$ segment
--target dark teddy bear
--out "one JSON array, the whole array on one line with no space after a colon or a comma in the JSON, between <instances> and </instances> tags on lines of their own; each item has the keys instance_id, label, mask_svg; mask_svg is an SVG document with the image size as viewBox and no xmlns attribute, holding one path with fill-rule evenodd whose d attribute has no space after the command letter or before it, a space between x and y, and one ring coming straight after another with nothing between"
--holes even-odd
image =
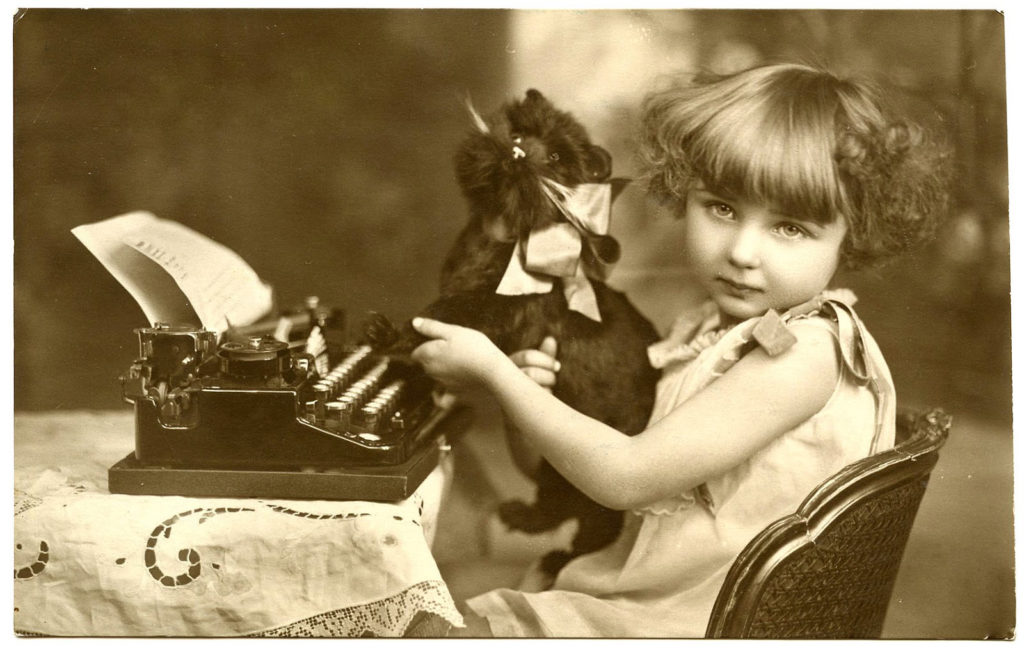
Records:
<instances>
[{"instance_id":1,"label":"dark teddy bear","mask_svg":"<svg viewBox=\"0 0 1024 653\"><path fill-rule=\"evenodd\" d=\"M596 189L611 176L611 156L602 148L591 143L585 129L568 113L556 109L539 91L530 89L523 100L508 102L485 121L473 111L476 127L462 143L455 157L456 176L469 205L470 219L443 263L439 298L419 314L483 331L505 353L537 347L548 334L556 339L561 367L553 393L568 405L629 435L645 429L652 406L659 373L649 365L646 348L658 339L656 330L623 295L602 282L604 264L618 258L618 244L609 236L578 228L566 229L571 217L559 207L578 188ZM566 481L545 461L535 476L537 488L535 503L509 502L499 508L501 519L511 528L530 533L545 532L574 517L580 523L570 551L552 551L544 558L543 568L554 575L571 557L601 548L613 541L621 529L622 513L598 505ZM568 264L566 279L540 273L531 276L551 284L551 291L519 290L530 294L498 294L514 254L522 261L533 237L543 246L543 230L561 224L561 235L576 239L580 265L593 290L597 313L588 317L569 307L565 289L579 289L581 275L574 278L575 258ZM385 317L374 314L367 325L366 337L377 350L394 355L410 353L424 339L407 325L399 331ZM556 239L556 252L565 241Z\"/></svg>"}]
</instances>

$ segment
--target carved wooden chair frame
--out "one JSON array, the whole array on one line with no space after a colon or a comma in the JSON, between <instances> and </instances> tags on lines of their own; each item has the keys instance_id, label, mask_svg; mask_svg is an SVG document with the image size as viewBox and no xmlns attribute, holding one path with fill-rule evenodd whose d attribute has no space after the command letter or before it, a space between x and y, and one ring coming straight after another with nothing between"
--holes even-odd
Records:
<instances>
[{"instance_id":1,"label":"carved wooden chair frame","mask_svg":"<svg viewBox=\"0 0 1024 653\"><path fill-rule=\"evenodd\" d=\"M796 512L771 524L746 546L730 569L715 603L706 633L709 638L879 638L908 536L940 449L948 438L951 418L939 408L923 414L903 413L898 416L896 447L850 465L829 478L808 495Z\"/></svg>"}]
</instances>

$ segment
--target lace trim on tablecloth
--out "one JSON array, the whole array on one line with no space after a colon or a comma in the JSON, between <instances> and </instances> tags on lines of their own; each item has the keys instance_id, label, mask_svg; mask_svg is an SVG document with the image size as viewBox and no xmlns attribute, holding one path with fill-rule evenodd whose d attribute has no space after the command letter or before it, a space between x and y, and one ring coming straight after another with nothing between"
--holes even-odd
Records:
<instances>
[{"instance_id":1,"label":"lace trim on tablecloth","mask_svg":"<svg viewBox=\"0 0 1024 653\"><path fill-rule=\"evenodd\" d=\"M41 505L42 499L16 488L14 490L14 515L16 516L26 511Z\"/></svg>"},{"instance_id":2,"label":"lace trim on tablecloth","mask_svg":"<svg viewBox=\"0 0 1024 653\"><path fill-rule=\"evenodd\" d=\"M426 612L439 616L458 628L465 627L462 618L452 602L443 581L423 581L394 596L360 605L352 606L306 618L288 625L255 633L251 637L361 637L367 635L381 637L400 637L405 633L414 617L421 612Z\"/></svg>"}]
</instances>

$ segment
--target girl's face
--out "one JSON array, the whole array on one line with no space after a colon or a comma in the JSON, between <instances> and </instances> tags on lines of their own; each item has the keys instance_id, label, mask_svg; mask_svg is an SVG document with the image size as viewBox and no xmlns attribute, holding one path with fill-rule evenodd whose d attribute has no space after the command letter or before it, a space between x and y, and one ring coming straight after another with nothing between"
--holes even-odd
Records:
<instances>
[{"instance_id":1,"label":"girl's face","mask_svg":"<svg viewBox=\"0 0 1024 653\"><path fill-rule=\"evenodd\" d=\"M769 309L782 311L809 300L826 288L838 266L841 246L847 230L846 221L839 219L827 224L819 224L786 216L765 205L713 193L700 184L688 193L685 208L686 251L699 281L710 294L726 321L739 321L764 314Z\"/></svg>"}]
</instances>

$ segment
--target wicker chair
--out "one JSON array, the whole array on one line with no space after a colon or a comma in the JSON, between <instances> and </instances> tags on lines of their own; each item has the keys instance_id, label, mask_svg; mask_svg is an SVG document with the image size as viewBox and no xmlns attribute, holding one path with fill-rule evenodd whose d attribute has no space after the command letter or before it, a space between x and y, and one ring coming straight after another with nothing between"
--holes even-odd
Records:
<instances>
[{"instance_id":1,"label":"wicker chair","mask_svg":"<svg viewBox=\"0 0 1024 653\"><path fill-rule=\"evenodd\" d=\"M938 408L926 414L900 414L897 423L897 446L848 466L814 489L795 513L773 523L750 542L734 562L719 593L705 635L710 638L844 638L879 638L908 536L939 451L948 437L951 418Z\"/></svg>"}]
</instances>

